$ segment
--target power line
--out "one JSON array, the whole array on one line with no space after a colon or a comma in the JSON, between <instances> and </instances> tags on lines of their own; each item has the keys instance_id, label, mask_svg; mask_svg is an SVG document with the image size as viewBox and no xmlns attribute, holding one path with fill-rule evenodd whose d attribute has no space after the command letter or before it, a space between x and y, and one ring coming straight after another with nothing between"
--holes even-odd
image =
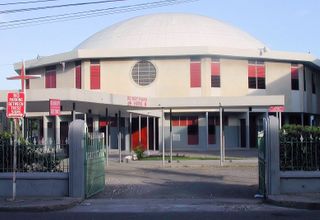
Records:
<instances>
[{"instance_id":1,"label":"power line","mask_svg":"<svg viewBox=\"0 0 320 220\"><path fill-rule=\"evenodd\" d=\"M102 16L110 14L123 13L134 11L143 10L152 8L161 7L172 5L193 2L200 0L164 0L162 1L158 1L146 3L137 4L124 6L112 7L103 9L89 10L79 12L62 14L57 15L45 16L33 18L26 19L14 20L6 22L0 22L0 30L12 29L21 27L37 25L50 23L66 21L75 20L93 17Z\"/></svg>"},{"instance_id":2,"label":"power line","mask_svg":"<svg viewBox=\"0 0 320 220\"><path fill-rule=\"evenodd\" d=\"M16 5L27 4L42 3L49 2L61 1L59 0L35 0L33 1L25 1L6 3L0 3L0 7L1 6Z\"/></svg>"},{"instance_id":3,"label":"power line","mask_svg":"<svg viewBox=\"0 0 320 220\"><path fill-rule=\"evenodd\" d=\"M48 6L44 6L28 8L12 9L0 11L0 14L9 14L13 13L26 12L38 10L42 10L49 9L67 7L71 7L87 5L97 4L101 4L115 2L126 1L128 0L103 0L103 1L85 2L76 3L68 4L54 5Z\"/></svg>"}]
</instances>

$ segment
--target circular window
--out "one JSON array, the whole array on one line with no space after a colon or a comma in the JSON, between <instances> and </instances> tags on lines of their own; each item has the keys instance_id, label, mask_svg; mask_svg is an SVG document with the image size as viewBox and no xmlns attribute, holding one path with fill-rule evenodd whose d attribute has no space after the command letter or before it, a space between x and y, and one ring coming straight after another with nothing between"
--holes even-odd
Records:
<instances>
[{"instance_id":1,"label":"circular window","mask_svg":"<svg viewBox=\"0 0 320 220\"><path fill-rule=\"evenodd\" d=\"M132 70L132 78L137 84L141 86L145 86L150 84L155 80L156 76L156 70L154 66L151 62L147 61L140 61L136 63Z\"/></svg>"}]
</instances>

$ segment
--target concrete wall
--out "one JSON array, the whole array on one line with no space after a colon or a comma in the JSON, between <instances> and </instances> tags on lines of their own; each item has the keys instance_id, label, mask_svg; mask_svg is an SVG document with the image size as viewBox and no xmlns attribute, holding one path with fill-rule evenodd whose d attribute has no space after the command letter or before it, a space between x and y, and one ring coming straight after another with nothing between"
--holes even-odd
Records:
<instances>
[{"instance_id":1,"label":"concrete wall","mask_svg":"<svg viewBox=\"0 0 320 220\"><path fill-rule=\"evenodd\" d=\"M122 95L156 97L169 97L226 96L285 95L286 112L304 112L316 114L320 114L320 84L316 83L316 95L312 94L311 89L311 75L314 74L317 83L320 79L320 74L311 68L299 64L299 91L291 91L291 63L285 62L281 62L265 61L266 79L266 89L248 89L248 60L244 59L226 58L220 58L221 88L211 88L211 57L201 57L201 88L190 88L190 57L166 57L147 59L156 67L157 75L155 81L146 86L139 86L132 79L131 72L134 65L142 59L138 58L103 60L100 61L101 71L101 90L109 93ZM75 77L74 62L65 63L65 67L64 71L61 64L57 64L57 88L75 88ZM45 67L39 68L31 69L30 74L41 74L42 78L29 80L31 89L40 89L44 88L45 76L44 78ZM82 60L82 88L85 90L90 90L90 60ZM303 83L303 73L304 69L306 77L306 92L304 92Z\"/></svg>"},{"instance_id":2,"label":"concrete wall","mask_svg":"<svg viewBox=\"0 0 320 220\"><path fill-rule=\"evenodd\" d=\"M320 172L318 171L304 171L306 172L298 171L289 171L285 172L280 172L280 193L305 193L320 192Z\"/></svg>"},{"instance_id":3,"label":"concrete wall","mask_svg":"<svg viewBox=\"0 0 320 220\"><path fill-rule=\"evenodd\" d=\"M17 180L16 178L17 183L16 187L17 191L16 192L18 197L23 196L43 196L50 197L69 196L69 181L68 173L38 173L32 172L34 173L17 173ZM0 196L7 197L12 196L12 173L0 173L0 180L1 184L0 191Z\"/></svg>"}]
</instances>

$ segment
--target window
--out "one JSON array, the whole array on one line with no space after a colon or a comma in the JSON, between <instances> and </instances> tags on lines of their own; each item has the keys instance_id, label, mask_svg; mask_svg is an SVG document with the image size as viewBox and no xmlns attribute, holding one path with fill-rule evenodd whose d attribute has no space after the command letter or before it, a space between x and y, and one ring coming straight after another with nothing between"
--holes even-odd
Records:
<instances>
[{"instance_id":1,"label":"window","mask_svg":"<svg viewBox=\"0 0 320 220\"><path fill-rule=\"evenodd\" d=\"M211 64L211 87L220 87L220 60L218 59L212 59Z\"/></svg>"},{"instance_id":2,"label":"window","mask_svg":"<svg viewBox=\"0 0 320 220\"><path fill-rule=\"evenodd\" d=\"M149 85L155 80L156 76L156 70L154 66L151 62L147 61L140 61L136 63L132 70L132 78L134 81L136 83L141 86L145 86Z\"/></svg>"},{"instance_id":3,"label":"window","mask_svg":"<svg viewBox=\"0 0 320 220\"><path fill-rule=\"evenodd\" d=\"M26 89L30 89L30 79L26 79L25 83L26 81ZM26 70L26 75L29 75L30 71L28 70Z\"/></svg>"},{"instance_id":4,"label":"window","mask_svg":"<svg viewBox=\"0 0 320 220\"><path fill-rule=\"evenodd\" d=\"M187 124L188 140L188 145L198 145L199 141L199 133L198 120L198 116L188 116Z\"/></svg>"},{"instance_id":5,"label":"window","mask_svg":"<svg viewBox=\"0 0 320 220\"><path fill-rule=\"evenodd\" d=\"M200 58L194 58L190 60L190 87L193 88L201 87L201 63Z\"/></svg>"},{"instance_id":6,"label":"window","mask_svg":"<svg viewBox=\"0 0 320 220\"><path fill-rule=\"evenodd\" d=\"M266 88L265 81L265 65L263 61L249 61L248 64L248 87L252 89L264 89Z\"/></svg>"},{"instance_id":7,"label":"window","mask_svg":"<svg viewBox=\"0 0 320 220\"><path fill-rule=\"evenodd\" d=\"M90 67L90 89L94 90L96 89L100 89L100 61L98 60L91 60Z\"/></svg>"},{"instance_id":8,"label":"window","mask_svg":"<svg viewBox=\"0 0 320 220\"><path fill-rule=\"evenodd\" d=\"M294 90L299 90L299 69L298 64L291 64L291 89Z\"/></svg>"},{"instance_id":9,"label":"window","mask_svg":"<svg viewBox=\"0 0 320 220\"><path fill-rule=\"evenodd\" d=\"M48 66L50 67L46 67L45 72L45 88L56 88L56 66Z\"/></svg>"},{"instance_id":10,"label":"window","mask_svg":"<svg viewBox=\"0 0 320 220\"><path fill-rule=\"evenodd\" d=\"M215 117L209 116L208 119L208 144L216 144L216 130L215 121Z\"/></svg>"},{"instance_id":11,"label":"window","mask_svg":"<svg viewBox=\"0 0 320 220\"><path fill-rule=\"evenodd\" d=\"M76 61L75 64L75 88L80 89L81 89L81 61Z\"/></svg>"},{"instance_id":12,"label":"window","mask_svg":"<svg viewBox=\"0 0 320 220\"><path fill-rule=\"evenodd\" d=\"M315 76L315 73L313 73L311 74L312 80L311 78L312 84L312 93L315 94L316 92Z\"/></svg>"}]
</instances>

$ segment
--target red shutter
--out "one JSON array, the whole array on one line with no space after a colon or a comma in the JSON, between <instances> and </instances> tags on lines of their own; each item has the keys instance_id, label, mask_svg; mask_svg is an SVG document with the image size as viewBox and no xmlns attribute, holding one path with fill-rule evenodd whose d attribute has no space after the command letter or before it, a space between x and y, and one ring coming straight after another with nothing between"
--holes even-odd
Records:
<instances>
[{"instance_id":1,"label":"red shutter","mask_svg":"<svg viewBox=\"0 0 320 220\"><path fill-rule=\"evenodd\" d=\"M211 65L211 75L215 76L219 76L220 74L220 64L217 62L212 62Z\"/></svg>"},{"instance_id":2,"label":"red shutter","mask_svg":"<svg viewBox=\"0 0 320 220\"><path fill-rule=\"evenodd\" d=\"M190 84L191 88L201 87L201 63L199 62L191 62L190 65Z\"/></svg>"},{"instance_id":3,"label":"red shutter","mask_svg":"<svg viewBox=\"0 0 320 220\"><path fill-rule=\"evenodd\" d=\"M250 77L255 78L256 76L256 66L254 65L249 65L248 68L248 77Z\"/></svg>"},{"instance_id":4,"label":"red shutter","mask_svg":"<svg viewBox=\"0 0 320 220\"><path fill-rule=\"evenodd\" d=\"M90 70L90 88L93 89L100 89L100 65L91 65Z\"/></svg>"},{"instance_id":5,"label":"red shutter","mask_svg":"<svg viewBox=\"0 0 320 220\"><path fill-rule=\"evenodd\" d=\"M298 67L292 66L291 69L291 78L294 79L298 79L299 78L298 75Z\"/></svg>"},{"instance_id":6,"label":"red shutter","mask_svg":"<svg viewBox=\"0 0 320 220\"><path fill-rule=\"evenodd\" d=\"M179 116L172 116L172 126L179 126L180 125L179 122Z\"/></svg>"},{"instance_id":7,"label":"red shutter","mask_svg":"<svg viewBox=\"0 0 320 220\"><path fill-rule=\"evenodd\" d=\"M45 87L48 88L56 88L56 70L48 70L47 72L46 70L45 79Z\"/></svg>"},{"instance_id":8,"label":"red shutter","mask_svg":"<svg viewBox=\"0 0 320 220\"><path fill-rule=\"evenodd\" d=\"M81 89L81 65L79 65L75 67L75 77L76 87L77 89Z\"/></svg>"},{"instance_id":9,"label":"red shutter","mask_svg":"<svg viewBox=\"0 0 320 220\"><path fill-rule=\"evenodd\" d=\"M257 66L257 77L260 78L265 78L265 67L263 66Z\"/></svg>"}]
</instances>

